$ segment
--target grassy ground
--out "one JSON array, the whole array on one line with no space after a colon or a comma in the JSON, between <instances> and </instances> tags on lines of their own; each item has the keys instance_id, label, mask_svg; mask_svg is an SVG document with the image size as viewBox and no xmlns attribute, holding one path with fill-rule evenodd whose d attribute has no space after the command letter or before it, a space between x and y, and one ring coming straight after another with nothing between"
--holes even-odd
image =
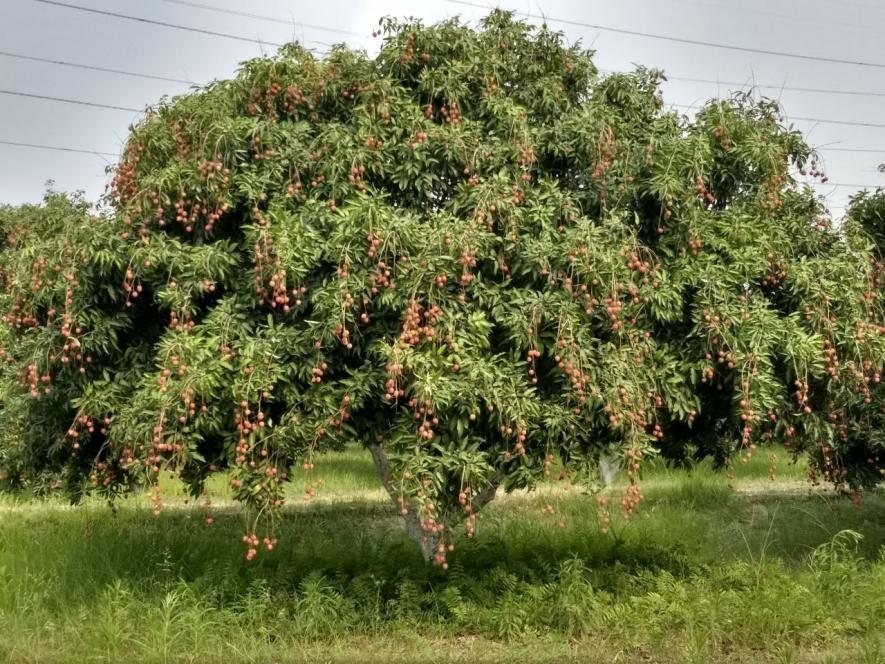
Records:
<instances>
[{"instance_id":1,"label":"grassy ground","mask_svg":"<svg viewBox=\"0 0 885 664\"><path fill-rule=\"evenodd\" d=\"M163 489L171 508L154 518L143 495L124 502L115 514L99 503L68 509L59 500L0 499L0 662L10 662L638 662L885 662L885 495L869 495L861 507L803 483L803 468L779 461L777 481L768 480L766 453L738 468L736 491L729 490L724 477L703 466L690 473L650 467L642 483L647 499L629 525L616 520L611 534L600 536L593 498L545 489L531 495L501 496L482 513L476 540L460 542L447 573L424 565L380 489L367 453L351 450L320 461L312 476L324 478L317 500L302 503L303 477L293 484L293 504L280 527L280 547L248 564L243 559L243 515L225 502L223 477L215 488L214 525L206 526L203 509L188 503L173 482ZM540 512L547 503L557 507L554 517Z\"/></svg>"}]
</instances>

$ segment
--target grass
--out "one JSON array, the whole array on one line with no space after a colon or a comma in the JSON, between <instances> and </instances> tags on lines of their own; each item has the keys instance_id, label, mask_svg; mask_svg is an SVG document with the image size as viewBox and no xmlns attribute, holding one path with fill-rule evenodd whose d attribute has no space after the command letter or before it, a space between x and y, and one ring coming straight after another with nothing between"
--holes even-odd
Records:
<instances>
[{"instance_id":1,"label":"grass","mask_svg":"<svg viewBox=\"0 0 885 664\"><path fill-rule=\"evenodd\" d=\"M173 508L153 518L145 495L123 502L115 513L95 502L67 510L61 501L7 497L0 501L0 661L7 662L559 662L885 662L885 495L871 494L860 507L803 482L804 468L779 461L778 481L769 481L765 453L737 468L736 491L729 490L724 476L703 465L688 473L652 465L642 480L646 501L630 524L615 518L610 535L599 535L595 504L590 497L543 488L536 493L501 496L482 512L476 540L459 542L448 572L425 566L379 487L368 453L350 450L321 460L312 474L325 480L315 501L302 502L303 476L293 483L292 504L279 528L280 546L248 563L243 560L243 515L226 501L223 477L213 489L215 524L207 527L202 509L188 502L174 481L164 486L164 496ZM557 506L555 517L540 512L547 503Z\"/></svg>"}]
</instances>

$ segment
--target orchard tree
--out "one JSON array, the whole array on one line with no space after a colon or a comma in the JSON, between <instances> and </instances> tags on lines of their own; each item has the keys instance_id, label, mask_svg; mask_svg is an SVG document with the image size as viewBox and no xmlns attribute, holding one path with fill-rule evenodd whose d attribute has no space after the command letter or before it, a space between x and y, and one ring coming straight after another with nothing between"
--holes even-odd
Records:
<instances>
[{"instance_id":1,"label":"orchard tree","mask_svg":"<svg viewBox=\"0 0 885 664\"><path fill-rule=\"evenodd\" d=\"M852 414L852 425L847 433L853 444L853 450L858 466L867 471L866 483L873 484L882 479L883 458L885 458L885 385L879 382L878 376L874 374L869 393L865 393L862 406ZM875 288L880 299L885 288L885 191L879 189L874 193L863 192L852 198L845 223L848 232L857 233L866 233L873 245L873 250L868 256L875 275ZM870 465L866 466L861 463L866 456L870 459ZM880 475L874 474L877 467Z\"/></svg>"},{"instance_id":2,"label":"orchard tree","mask_svg":"<svg viewBox=\"0 0 885 664\"><path fill-rule=\"evenodd\" d=\"M885 190L880 188L873 192L861 192L852 198L847 215L849 221L859 226L861 230L867 233L875 246L875 255L877 259L885 256Z\"/></svg>"},{"instance_id":3,"label":"orchard tree","mask_svg":"<svg viewBox=\"0 0 885 664\"><path fill-rule=\"evenodd\" d=\"M72 205L66 223L49 223L54 202L27 213L46 220L12 259L4 301L19 395L5 397L0 432L11 475L61 471L71 491L93 490L111 496L135 484L153 485L163 470L176 472L198 492L209 473L228 472L234 496L253 507L246 556L274 546L273 525L295 467L312 468L318 454L356 440L369 447L383 482L425 555L444 567L459 523L473 536L478 511L498 490L531 487L550 474L592 487L599 485L599 459L617 455L628 479L619 506L628 517L642 500L639 477L643 460L658 452L675 461L712 455L724 464L773 437L813 456L811 472L848 491L880 481L884 460L865 423L855 419L882 371L883 355L881 264L872 258L869 238L851 224L836 228L810 188L796 185L797 173L822 178L816 157L798 132L785 126L776 103L741 95L707 104L691 120L665 109L658 88L663 73L649 69L602 77L581 45L566 46L561 35L496 11L475 30L454 20L431 26L385 19L377 58L339 46L320 59L295 44L244 65L236 77L161 103L133 128L108 193L113 213L92 218ZM603 532L609 508L599 499Z\"/></svg>"},{"instance_id":4,"label":"orchard tree","mask_svg":"<svg viewBox=\"0 0 885 664\"><path fill-rule=\"evenodd\" d=\"M74 454L67 435L78 415L77 401L97 378L114 375L122 382L127 371L139 374L152 368L151 335L140 339L138 332L145 328L145 321L121 314L118 295L121 267L128 250L127 243L108 229L108 220L94 215L82 197L49 192L42 204L0 208L0 392L0 478L15 485L25 483L39 491L50 490L62 479L75 497L83 491L83 479L92 470L92 458ZM88 329L88 349L80 343Z\"/></svg>"}]
</instances>

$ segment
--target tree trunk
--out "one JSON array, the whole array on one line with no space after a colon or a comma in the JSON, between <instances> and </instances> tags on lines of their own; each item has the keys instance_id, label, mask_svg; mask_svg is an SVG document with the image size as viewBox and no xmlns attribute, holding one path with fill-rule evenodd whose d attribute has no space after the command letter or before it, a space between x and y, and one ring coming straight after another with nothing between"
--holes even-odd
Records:
<instances>
[{"instance_id":1,"label":"tree trunk","mask_svg":"<svg viewBox=\"0 0 885 664\"><path fill-rule=\"evenodd\" d=\"M418 545L425 560L429 562L435 557L440 540L437 534L426 532L421 526L421 522L416 512L409 508L404 517L407 534ZM388 459L381 445L373 442L369 448L381 480L391 499L399 507L403 507L397 501L399 496L391 484ZM482 491L475 496L471 503L473 512L477 512L495 497L497 489L502 479L500 472L496 471Z\"/></svg>"},{"instance_id":2,"label":"tree trunk","mask_svg":"<svg viewBox=\"0 0 885 664\"><path fill-rule=\"evenodd\" d=\"M606 451L599 454L599 466L600 476L604 485L607 486L613 483L621 469L621 460L616 454Z\"/></svg>"}]
</instances>

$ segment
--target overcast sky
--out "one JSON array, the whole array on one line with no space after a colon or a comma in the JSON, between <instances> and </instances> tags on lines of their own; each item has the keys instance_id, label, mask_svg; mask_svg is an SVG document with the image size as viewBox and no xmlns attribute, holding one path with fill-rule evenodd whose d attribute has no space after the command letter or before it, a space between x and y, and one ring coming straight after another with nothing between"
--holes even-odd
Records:
<instances>
[{"instance_id":1,"label":"overcast sky","mask_svg":"<svg viewBox=\"0 0 885 664\"><path fill-rule=\"evenodd\" d=\"M625 70L639 64L661 68L673 77L771 85L762 92L781 99L787 116L883 125L874 127L794 120L813 145L839 149L824 152L830 183L874 186L885 183L876 166L885 160L885 52L880 46L885 23L885 0L575 0L503 0L499 6L534 15L545 15L552 27L596 50L596 65L605 70ZM275 51L276 47L85 12L37 0L0 0L0 52L0 90L66 98L137 109L189 89L186 83L138 78L7 57L18 54L203 83L233 75L240 61ZM320 50L342 40L355 47L376 48L371 32L381 15L418 16L429 22L456 15L474 21L495 3L471 0L476 7L449 0L286 1L273 0L63 0L68 4L275 43L296 39ZM139 114L0 94L0 140L119 154L129 125ZM50 178L58 190L84 190L93 200L103 193L108 178L104 169L115 158L0 144L0 204L39 201ZM708 47L599 30L580 23L751 48L876 64L880 67L824 62ZM735 85L672 80L664 85L665 101L693 106L710 97L727 95ZM857 186L819 186L837 217ZM858 95L781 90L780 86L862 92ZM277 22L212 11L206 7L248 12L281 20ZM878 150L882 152L852 152L845 149Z\"/></svg>"}]
</instances>

